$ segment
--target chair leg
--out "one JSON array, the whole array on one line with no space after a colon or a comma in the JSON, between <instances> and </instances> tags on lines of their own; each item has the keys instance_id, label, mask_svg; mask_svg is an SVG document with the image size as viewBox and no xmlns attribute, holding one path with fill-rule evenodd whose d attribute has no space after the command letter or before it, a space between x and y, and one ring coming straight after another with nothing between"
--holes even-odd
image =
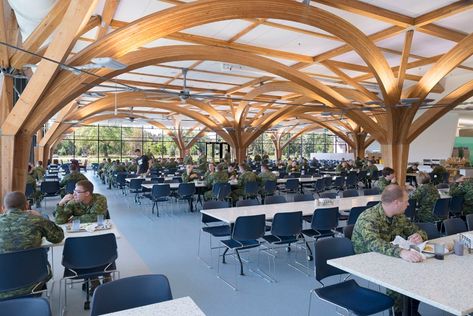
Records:
<instances>
[{"instance_id":1,"label":"chair leg","mask_svg":"<svg viewBox=\"0 0 473 316\"><path fill-rule=\"evenodd\" d=\"M222 258L222 263L225 264L226 262L226 258L225 260L226 257L225 256L228 251L228 248L226 248L223 253Z\"/></svg>"},{"instance_id":2,"label":"chair leg","mask_svg":"<svg viewBox=\"0 0 473 316\"><path fill-rule=\"evenodd\" d=\"M235 249L236 254L240 264L240 275L244 275L243 269L243 265L238 249Z\"/></svg>"}]
</instances>

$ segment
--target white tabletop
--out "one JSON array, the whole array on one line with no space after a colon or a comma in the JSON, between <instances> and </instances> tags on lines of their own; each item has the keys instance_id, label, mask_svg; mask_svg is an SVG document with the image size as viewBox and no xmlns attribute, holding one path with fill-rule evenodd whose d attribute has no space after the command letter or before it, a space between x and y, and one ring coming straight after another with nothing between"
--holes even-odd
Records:
<instances>
[{"instance_id":1,"label":"white tabletop","mask_svg":"<svg viewBox=\"0 0 473 316\"><path fill-rule=\"evenodd\" d=\"M53 244L47 241L43 238L42 247L53 247L60 246L64 245L65 239L69 238L78 237L83 237L96 235L100 235L104 234L113 233L118 240L120 238L120 234L116 227L111 220L105 220L105 223L107 223L111 225L111 229L100 230L92 232L84 231L75 232L71 232L66 229L66 224L59 226L63 229L64 233L64 238L62 242L55 244ZM93 224L95 223L91 223L89 224Z\"/></svg>"},{"instance_id":2,"label":"white tabletop","mask_svg":"<svg viewBox=\"0 0 473 316\"><path fill-rule=\"evenodd\" d=\"M304 215L312 215L317 208L321 208L334 207L338 206L340 211L347 211L356 206L365 206L370 201L379 201L381 196L379 195L373 195L371 196L363 196L348 198L342 198L335 200L331 200L334 205L322 205L314 201L296 202L291 202L276 204L263 205L240 207L201 210L201 213L211 216L227 223L234 223L239 216L245 216L265 214L267 219L272 219L276 213L287 212L302 211Z\"/></svg>"},{"instance_id":3,"label":"white tabletop","mask_svg":"<svg viewBox=\"0 0 473 316\"><path fill-rule=\"evenodd\" d=\"M117 312L106 314L103 316L133 316L137 315L144 316L180 316L184 315L189 316L205 316L205 315L190 297L184 297L176 299L159 303L147 305Z\"/></svg>"},{"instance_id":4,"label":"white tabletop","mask_svg":"<svg viewBox=\"0 0 473 316\"><path fill-rule=\"evenodd\" d=\"M428 259L420 263L409 263L401 259L371 252L327 261L331 265L352 274L415 299L456 315L466 315L473 312L473 292L471 288L473 281L471 270L473 263L473 256L465 252L465 256L446 255L444 260ZM444 242L451 241L455 236L438 239Z\"/></svg>"}]
</instances>

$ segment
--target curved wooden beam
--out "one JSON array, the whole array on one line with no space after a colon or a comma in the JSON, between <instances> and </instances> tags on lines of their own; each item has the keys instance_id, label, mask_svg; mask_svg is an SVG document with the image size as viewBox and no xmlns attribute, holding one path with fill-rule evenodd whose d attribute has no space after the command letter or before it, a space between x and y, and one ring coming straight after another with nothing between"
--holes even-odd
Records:
<instances>
[{"instance_id":1,"label":"curved wooden beam","mask_svg":"<svg viewBox=\"0 0 473 316\"><path fill-rule=\"evenodd\" d=\"M322 128L320 127L322 126L317 123L315 123L305 127L294 134L283 144L281 145L281 149L282 151L287 145L293 141L298 137L303 134L309 131L313 131L314 130Z\"/></svg>"}]
</instances>

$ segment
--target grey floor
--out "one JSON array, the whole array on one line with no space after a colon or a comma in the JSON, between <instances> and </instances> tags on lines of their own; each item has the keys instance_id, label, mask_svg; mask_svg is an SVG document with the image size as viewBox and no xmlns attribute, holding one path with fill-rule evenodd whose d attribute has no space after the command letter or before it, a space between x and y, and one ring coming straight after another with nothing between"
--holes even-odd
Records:
<instances>
[{"instance_id":1,"label":"grey floor","mask_svg":"<svg viewBox=\"0 0 473 316\"><path fill-rule=\"evenodd\" d=\"M187 202L170 203L160 207L162 214L159 218L151 214L151 205L145 198L142 205L135 204L131 195L123 196L119 190L109 190L90 172L86 175L94 182L97 192L106 195L111 216L121 235L118 241L119 258L117 265L122 277L141 274L158 273L166 275L169 279L174 297L190 296L207 315L307 315L310 289L318 286L314 278L297 271L287 266L287 260L292 260L297 251L288 254L284 250L279 252L276 264L276 283L269 283L247 270L245 276L238 276L238 291L234 291L221 280L216 277L217 252L214 252L213 261L216 267L209 270L197 257L197 248L200 225L200 213L189 213ZM78 285L68 290L68 304L67 315L89 315L82 307L85 296ZM60 262L62 247L55 247L54 252L54 277L56 281L51 299L54 314L58 315L58 281L63 271ZM335 308L314 298L311 315L337 315ZM223 275L234 282L234 261L229 260L223 271ZM422 303L421 308L422 315L447 315ZM46 208L42 208L45 213L52 213L52 207L57 201L48 199ZM267 269L267 256L261 255L262 268ZM202 244L204 251L208 249L208 239L205 235ZM360 284L376 289L376 285L360 280ZM304 253L300 252L300 259L304 259Z\"/></svg>"}]
</instances>

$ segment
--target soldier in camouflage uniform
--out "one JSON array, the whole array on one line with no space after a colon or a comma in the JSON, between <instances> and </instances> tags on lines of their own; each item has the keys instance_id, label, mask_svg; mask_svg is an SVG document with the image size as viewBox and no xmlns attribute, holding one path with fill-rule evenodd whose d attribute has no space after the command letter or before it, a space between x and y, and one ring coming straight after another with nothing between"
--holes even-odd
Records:
<instances>
[{"instance_id":1,"label":"soldier in camouflage uniform","mask_svg":"<svg viewBox=\"0 0 473 316\"><path fill-rule=\"evenodd\" d=\"M396 184L395 173L393 169L388 167L385 167L382 172L382 176L378 181L377 185L381 192L385 189L384 188L390 184Z\"/></svg>"},{"instance_id":2,"label":"soldier in camouflage uniform","mask_svg":"<svg viewBox=\"0 0 473 316\"><path fill-rule=\"evenodd\" d=\"M56 211L56 223L63 224L68 222L75 218L79 218L82 223L96 222L97 218L97 215L102 215L106 216L108 212L106 197L99 194L93 193L93 184L87 180L83 180L76 183L74 194L67 194L58 204Z\"/></svg>"},{"instance_id":3,"label":"soldier in camouflage uniform","mask_svg":"<svg viewBox=\"0 0 473 316\"><path fill-rule=\"evenodd\" d=\"M215 173L215 167L214 163L211 162L208 167L208 169L205 173L203 178L207 185L208 185L212 178L214 173Z\"/></svg>"},{"instance_id":4,"label":"soldier in camouflage uniform","mask_svg":"<svg viewBox=\"0 0 473 316\"><path fill-rule=\"evenodd\" d=\"M464 196L463 213L464 215L473 214L473 178L469 178L471 179L464 180L463 182L458 182L452 185L449 191L449 195L453 197L454 196ZM462 178L456 181L461 181L464 179Z\"/></svg>"},{"instance_id":5,"label":"soldier in camouflage uniform","mask_svg":"<svg viewBox=\"0 0 473 316\"><path fill-rule=\"evenodd\" d=\"M437 216L432 213L432 211L436 201L441 197L437 189L431 182L430 175L424 172L420 172L417 176L417 182L419 186L415 191L411 193L410 198L415 199L417 203L418 208L416 217L418 222L434 222L440 220Z\"/></svg>"},{"instance_id":6,"label":"soldier in camouflage uniform","mask_svg":"<svg viewBox=\"0 0 473 316\"><path fill-rule=\"evenodd\" d=\"M300 172L300 167L298 165L296 160L294 160L289 164L288 165L286 169L286 172L289 174L296 172Z\"/></svg>"},{"instance_id":7,"label":"soldier in camouflage uniform","mask_svg":"<svg viewBox=\"0 0 473 316\"><path fill-rule=\"evenodd\" d=\"M31 165L28 165L28 174L26 179L26 183L31 185L33 190L30 196L27 197L35 204L35 205L38 209L41 205L41 201L43 200L43 193L39 190L37 189L36 182L37 180L34 175L34 171L32 170Z\"/></svg>"},{"instance_id":8,"label":"soldier in camouflage uniform","mask_svg":"<svg viewBox=\"0 0 473 316\"><path fill-rule=\"evenodd\" d=\"M199 175L194 171L193 170L193 165L189 164L190 165L186 165L186 170L182 175L182 181L185 183L194 181L199 179Z\"/></svg>"},{"instance_id":9,"label":"soldier in camouflage uniform","mask_svg":"<svg viewBox=\"0 0 473 316\"><path fill-rule=\"evenodd\" d=\"M372 186L372 181L378 179L374 179L373 174L378 171L378 169L372 160L367 160L366 164L367 165L363 166L362 170L367 171L366 180L366 184L368 188L371 188Z\"/></svg>"},{"instance_id":10,"label":"soldier in camouflage uniform","mask_svg":"<svg viewBox=\"0 0 473 316\"><path fill-rule=\"evenodd\" d=\"M130 173L136 173L138 170L138 165L137 165L135 160L133 160L129 162L126 166L126 171Z\"/></svg>"},{"instance_id":11,"label":"soldier in camouflage uniform","mask_svg":"<svg viewBox=\"0 0 473 316\"><path fill-rule=\"evenodd\" d=\"M192 165L193 163L193 159L191 155L190 154L189 150L185 150L183 160L183 164L186 165Z\"/></svg>"},{"instance_id":12,"label":"soldier in camouflage uniform","mask_svg":"<svg viewBox=\"0 0 473 316\"><path fill-rule=\"evenodd\" d=\"M199 151L198 150L199 155L198 160L198 169L202 172L206 172L207 170L207 158L205 154L203 152Z\"/></svg>"},{"instance_id":13,"label":"soldier in camouflage uniform","mask_svg":"<svg viewBox=\"0 0 473 316\"><path fill-rule=\"evenodd\" d=\"M260 181L260 194L262 195L266 195L266 193L264 190L265 185L266 181L277 181L277 176L269 170L268 166L266 164L262 164L261 167L261 172L258 176L258 177Z\"/></svg>"},{"instance_id":14,"label":"soldier in camouflage uniform","mask_svg":"<svg viewBox=\"0 0 473 316\"><path fill-rule=\"evenodd\" d=\"M247 170L247 165L244 163L240 163L242 164L239 164L240 175L238 176L238 180L237 189L233 190L231 195L233 202L236 202L239 198L240 196L244 196L244 188L246 183L251 182L259 182L259 178L258 177L254 172L250 171Z\"/></svg>"},{"instance_id":15,"label":"soldier in camouflage uniform","mask_svg":"<svg viewBox=\"0 0 473 316\"><path fill-rule=\"evenodd\" d=\"M37 164L37 165L33 170L33 175L36 179L37 180L41 180L43 179L46 172L42 164L42 161L38 161Z\"/></svg>"},{"instance_id":16,"label":"soldier in camouflage uniform","mask_svg":"<svg viewBox=\"0 0 473 316\"><path fill-rule=\"evenodd\" d=\"M60 243L64 238L64 233L61 228L51 221L43 217L36 211L27 210L27 204L25 195L21 192L10 192L5 195L4 202L4 213L0 215L0 253L37 248L41 246L43 236L48 241L52 243ZM0 293L0 300L28 294L34 289L34 286L23 288L12 291ZM51 273L44 282L46 282L52 277Z\"/></svg>"},{"instance_id":17,"label":"soldier in camouflage uniform","mask_svg":"<svg viewBox=\"0 0 473 316\"><path fill-rule=\"evenodd\" d=\"M75 183L82 180L88 180L86 176L79 172L76 164L70 164L69 167L70 173L65 175L62 179L60 183L61 193L61 197L64 197L65 193L65 188L68 182L71 181Z\"/></svg>"},{"instance_id":18,"label":"soldier in camouflage uniform","mask_svg":"<svg viewBox=\"0 0 473 316\"><path fill-rule=\"evenodd\" d=\"M219 183L227 183L228 181L228 175L224 168L223 164L222 163L217 165L216 170L215 172L211 173L208 174L205 179L206 183L206 184L210 189L211 190L205 192L204 194L204 198L205 200L209 200L217 197L213 195L212 189L214 184ZM209 167L210 169L210 164Z\"/></svg>"},{"instance_id":19,"label":"soldier in camouflage uniform","mask_svg":"<svg viewBox=\"0 0 473 316\"><path fill-rule=\"evenodd\" d=\"M127 172L127 169L125 165L119 162L121 161L117 160L116 159L116 163L112 166L108 181L109 183L109 188L110 190L112 186L117 186L116 181L117 179L116 174L122 172Z\"/></svg>"},{"instance_id":20,"label":"soldier in camouflage uniform","mask_svg":"<svg viewBox=\"0 0 473 316\"><path fill-rule=\"evenodd\" d=\"M111 158L108 158L106 162L105 161L102 167L98 172L99 176L101 179L103 184L105 184L105 180L107 175L108 170L112 164Z\"/></svg>"},{"instance_id":21,"label":"soldier in camouflage uniform","mask_svg":"<svg viewBox=\"0 0 473 316\"><path fill-rule=\"evenodd\" d=\"M448 174L448 172L446 168L441 165L435 165L432 171L432 175L433 177L432 181L434 185L436 185L443 182L444 174Z\"/></svg>"},{"instance_id":22,"label":"soldier in camouflage uniform","mask_svg":"<svg viewBox=\"0 0 473 316\"><path fill-rule=\"evenodd\" d=\"M358 218L354 227L352 238L354 249L356 253L376 252L390 256L399 257L409 262L418 262L422 261L422 256L418 252L402 249L390 243L398 235L416 244L420 243L428 238L426 233L418 228L415 224L411 223L404 214L404 212L408 205L408 196L407 192L397 185L393 184L386 187L381 196L381 203L363 212ZM387 294L391 296L395 301L395 309L396 315L401 312L402 304L402 296L398 293L388 290ZM413 304L418 306L418 300Z\"/></svg>"}]
</instances>

